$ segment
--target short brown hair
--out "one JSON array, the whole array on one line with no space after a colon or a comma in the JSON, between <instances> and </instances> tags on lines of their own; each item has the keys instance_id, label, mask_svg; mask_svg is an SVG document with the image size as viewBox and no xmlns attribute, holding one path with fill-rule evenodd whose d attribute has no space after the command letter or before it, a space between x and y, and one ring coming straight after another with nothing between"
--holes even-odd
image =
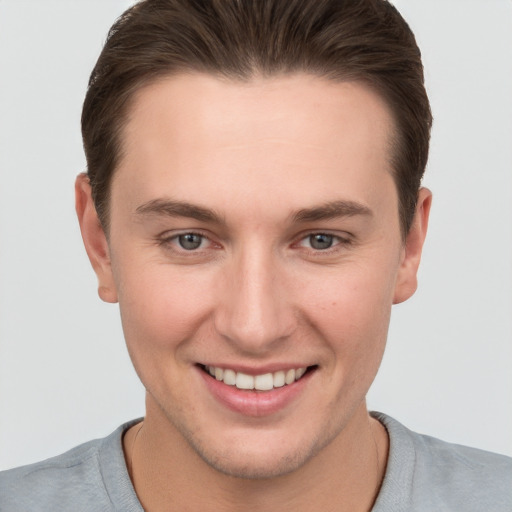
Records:
<instances>
[{"instance_id":1,"label":"short brown hair","mask_svg":"<svg viewBox=\"0 0 512 512\"><path fill-rule=\"evenodd\" d=\"M90 78L82 115L82 131L88 171L95 205L102 225L107 231L110 182L123 151L121 135L131 100L136 91L156 78L182 71L195 71L224 76L235 80L248 80L257 73L267 76L285 73L304 72L335 80L358 80L368 85L386 100L394 116L396 130L391 158L398 193L401 230L404 237L412 222L421 180L427 161L432 117L424 83L421 55L412 32L397 10L387 0L143 0L126 11L114 24Z\"/></svg>"}]
</instances>

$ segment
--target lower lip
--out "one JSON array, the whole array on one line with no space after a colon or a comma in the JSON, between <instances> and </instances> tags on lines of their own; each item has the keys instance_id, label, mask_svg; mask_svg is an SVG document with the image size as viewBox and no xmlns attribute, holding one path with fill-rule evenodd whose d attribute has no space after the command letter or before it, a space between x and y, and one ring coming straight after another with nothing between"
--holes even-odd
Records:
<instances>
[{"instance_id":1,"label":"lower lip","mask_svg":"<svg viewBox=\"0 0 512 512\"><path fill-rule=\"evenodd\" d=\"M267 416L275 413L283 409L296 400L305 387L314 372L310 371L294 383L267 391L241 390L234 386L227 385L221 381L215 379L198 367L198 370L211 394L223 405L234 412L253 417Z\"/></svg>"}]
</instances>

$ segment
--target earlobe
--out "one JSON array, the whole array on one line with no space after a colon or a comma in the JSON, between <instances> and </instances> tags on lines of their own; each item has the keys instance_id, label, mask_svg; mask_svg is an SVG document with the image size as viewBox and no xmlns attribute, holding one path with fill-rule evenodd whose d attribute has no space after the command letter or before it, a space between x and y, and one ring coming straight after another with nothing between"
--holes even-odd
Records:
<instances>
[{"instance_id":1,"label":"earlobe","mask_svg":"<svg viewBox=\"0 0 512 512\"><path fill-rule=\"evenodd\" d=\"M393 303L396 304L403 302L412 296L416 290L417 286L417 273L421 257L423 246L427 232L429 216L432 199L432 193L426 188L421 188L419 191L417 204L414 218L410 229L407 235L403 251L403 258L398 272Z\"/></svg>"},{"instance_id":2,"label":"earlobe","mask_svg":"<svg viewBox=\"0 0 512 512\"><path fill-rule=\"evenodd\" d=\"M101 299L106 302L114 303L118 301L116 288L113 276L108 243L106 236L97 214L92 197L90 184L88 176L84 173L78 175L75 184L75 205L82 236L87 254L98 279L98 293Z\"/></svg>"}]
</instances>

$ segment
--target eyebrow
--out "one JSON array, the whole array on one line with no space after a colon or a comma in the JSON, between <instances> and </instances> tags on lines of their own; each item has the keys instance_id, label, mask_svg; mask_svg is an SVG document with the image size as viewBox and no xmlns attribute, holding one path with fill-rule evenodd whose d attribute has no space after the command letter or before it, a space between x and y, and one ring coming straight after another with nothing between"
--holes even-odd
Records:
<instances>
[{"instance_id":1,"label":"eyebrow","mask_svg":"<svg viewBox=\"0 0 512 512\"><path fill-rule=\"evenodd\" d=\"M366 206L357 202L341 200L333 201L317 206L311 208L301 209L293 214L293 221L298 223L303 222L308 222L360 215L365 216L372 216L373 212Z\"/></svg>"},{"instance_id":2,"label":"eyebrow","mask_svg":"<svg viewBox=\"0 0 512 512\"><path fill-rule=\"evenodd\" d=\"M218 224L226 224L221 216L213 210L185 202L166 199L155 199L143 204L136 209L136 214L141 215L161 215L171 217L182 217L191 218L202 222L206 222Z\"/></svg>"},{"instance_id":3,"label":"eyebrow","mask_svg":"<svg viewBox=\"0 0 512 512\"><path fill-rule=\"evenodd\" d=\"M225 222L221 215L211 209L195 205L190 203L168 199L154 199L143 204L136 209L136 215L159 215L171 217L182 217L191 218L201 222L207 222L221 225L225 225ZM365 216L373 216L372 211L366 206L357 202L341 200L335 200L313 207L298 210L291 215L292 221L297 223L301 223L360 215Z\"/></svg>"}]
</instances>

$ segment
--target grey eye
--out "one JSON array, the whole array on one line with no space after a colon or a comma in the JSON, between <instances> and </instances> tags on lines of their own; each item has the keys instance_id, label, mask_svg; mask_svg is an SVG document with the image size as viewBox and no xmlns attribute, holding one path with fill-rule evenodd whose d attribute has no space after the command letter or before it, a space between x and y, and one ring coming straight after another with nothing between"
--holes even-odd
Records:
<instances>
[{"instance_id":1,"label":"grey eye","mask_svg":"<svg viewBox=\"0 0 512 512\"><path fill-rule=\"evenodd\" d=\"M203 236L193 233L186 233L178 236L178 240L179 244L183 249L188 250L194 250L200 247L203 240Z\"/></svg>"},{"instance_id":2,"label":"grey eye","mask_svg":"<svg viewBox=\"0 0 512 512\"><path fill-rule=\"evenodd\" d=\"M332 235L319 233L319 234L310 235L309 240L311 247L317 250L322 250L329 249L333 244L334 236Z\"/></svg>"}]
</instances>

